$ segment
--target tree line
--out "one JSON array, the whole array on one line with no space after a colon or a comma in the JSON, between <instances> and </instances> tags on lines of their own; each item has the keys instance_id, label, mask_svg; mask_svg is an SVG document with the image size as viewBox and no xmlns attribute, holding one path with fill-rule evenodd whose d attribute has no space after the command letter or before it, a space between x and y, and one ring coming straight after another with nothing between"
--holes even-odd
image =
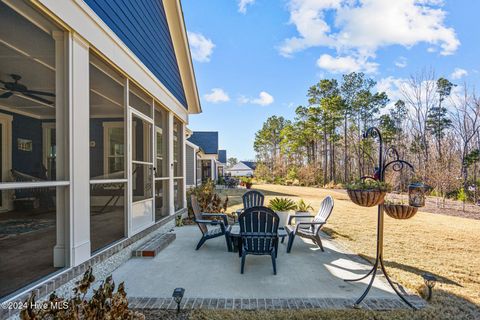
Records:
<instances>
[{"instance_id":1,"label":"tree line","mask_svg":"<svg viewBox=\"0 0 480 320\"><path fill-rule=\"evenodd\" d=\"M434 70L423 69L399 84L400 98L392 102L385 92L377 92L377 82L362 73L351 72L338 79L323 79L307 90L307 104L296 107L294 120L278 116L269 117L255 136L254 147L258 163L256 173L257 178L274 183L323 186L342 184L373 173L377 157L376 141L361 138L363 133L369 126L376 126L381 130L386 148L396 146L400 156L414 165L416 173L388 174L389 182L397 188L405 185L407 180L420 179L434 188L434 192L443 197L454 195L461 191L476 199L478 163L480 159L480 100L475 91L466 84L455 84L443 77L436 77Z\"/></svg>"}]
</instances>

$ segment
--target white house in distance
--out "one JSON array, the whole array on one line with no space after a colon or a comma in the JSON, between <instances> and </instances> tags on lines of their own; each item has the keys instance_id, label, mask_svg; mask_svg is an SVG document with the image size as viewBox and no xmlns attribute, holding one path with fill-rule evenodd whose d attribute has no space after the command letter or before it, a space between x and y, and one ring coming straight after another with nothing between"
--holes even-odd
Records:
<instances>
[{"instance_id":1,"label":"white house in distance","mask_svg":"<svg viewBox=\"0 0 480 320\"><path fill-rule=\"evenodd\" d=\"M82 273L88 267L104 260L155 230L173 225L175 215L186 212L185 129L190 114L200 114L201 110L180 0L141 1L60 0L0 0L0 252L0 302L21 301L34 289L45 294ZM5 318L5 310L0 310L0 319Z\"/></svg>"},{"instance_id":2,"label":"white house in distance","mask_svg":"<svg viewBox=\"0 0 480 320\"><path fill-rule=\"evenodd\" d=\"M241 161L231 167L226 169L226 173L234 177L243 177L241 176L251 177L255 174L254 173L256 167L256 163L251 161Z\"/></svg>"}]
</instances>

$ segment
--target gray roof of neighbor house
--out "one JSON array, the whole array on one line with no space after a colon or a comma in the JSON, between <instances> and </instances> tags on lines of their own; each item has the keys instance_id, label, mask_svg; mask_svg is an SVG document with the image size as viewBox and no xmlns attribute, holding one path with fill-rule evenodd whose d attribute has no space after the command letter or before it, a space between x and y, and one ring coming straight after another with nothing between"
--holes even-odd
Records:
<instances>
[{"instance_id":1,"label":"gray roof of neighbor house","mask_svg":"<svg viewBox=\"0 0 480 320\"><path fill-rule=\"evenodd\" d=\"M226 150L218 150L218 161L225 164L227 163L227 154Z\"/></svg>"},{"instance_id":2,"label":"gray roof of neighbor house","mask_svg":"<svg viewBox=\"0 0 480 320\"><path fill-rule=\"evenodd\" d=\"M198 146L203 150L205 154L218 154L218 132L195 131L194 131L190 137L188 139L189 141Z\"/></svg>"},{"instance_id":3,"label":"gray roof of neighbor house","mask_svg":"<svg viewBox=\"0 0 480 320\"><path fill-rule=\"evenodd\" d=\"M250 161L240 161L243 163L247 166L253 170L255 170L256 166L256 162Z\"/></svg>"}]
</instances>

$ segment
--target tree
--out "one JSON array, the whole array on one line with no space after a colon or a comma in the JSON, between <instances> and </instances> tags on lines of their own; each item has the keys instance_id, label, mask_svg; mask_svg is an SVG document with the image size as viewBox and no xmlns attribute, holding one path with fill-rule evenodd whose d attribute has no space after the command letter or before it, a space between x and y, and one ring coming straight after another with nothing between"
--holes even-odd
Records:
<instances>
[{"instance_id":1,"label":"tree","mask_svg":"<svg viewBox=\"0 0 480 320\"><path fill-rule=\"evenodd\" d=\"M238 163L238 159L234 157L229 157L231 158L228 158L227 162L229 167L231 167L237 164Z\"/></svg>"},{"instance_id":2,"label":"tree","mask_svg":"<svg viewBox=\"0 0 480 320\"><path fill-rule=\"evenodd\" d=\"M261 130L258 131L255 135L254 145L254 149L257 153L257 157L261 160L269 164L270 168L273 168L273 163L277 157L280 153L280 147L281 137L280 133L285 126L290 124L290 121L286 120L282 117L270 116L263 125Z\"/></svg>"},{"instance_id":3,"label":"tree","mask_svg":"<svg viewBox=\"0 0 480 320\"><path fill-rule=\"evenodd\" d=\"M480 128L480 99L478 99L474 93L469 92L469 90L465 85L464 91L462 96L458 96L452 100L453 111L451 116L453 121L453 127L455 132L460 139L459 144L460 144L462 168L461 172L463 179L463 183L465 190L467 190L468 172L468 164L467 157L475 137L477 136Z\"/></svg>"},{"instance_id":4,"label":"tree","mask_svg":"<svg viewBox=\"0 0 480 320\"><path fill-rule=\"evenodd\" d=\"M427 124L427 130L429 130L435 138L437 147L437 152L440 159L442 158L442 152L441 143L447 128L450 127L451 123L452 122L448 116L447 107L446 109L441 103L449 96L454 85L451 82L444 78L439 78L437 81L438 105L431 108L428 112L426 126Z\"/></svg>"},{"instance_id":5,"label":"tree","mask_svg":"<svg viewBox=\"0 0 480 320\"><path fill-rule=\"evenodd\" d=\"M429 158L429 151L427 123L428 115L431 109L436 106L438 97L437 92L436 77L433 69L423 69L410 77L406 82L401 85L400 89L405 103L410 111L408 115L412 133L415 138L414 144L414 148L418 163L417 167L425 181L426 175L426 169Z\"/></svg>"}]
</instances>

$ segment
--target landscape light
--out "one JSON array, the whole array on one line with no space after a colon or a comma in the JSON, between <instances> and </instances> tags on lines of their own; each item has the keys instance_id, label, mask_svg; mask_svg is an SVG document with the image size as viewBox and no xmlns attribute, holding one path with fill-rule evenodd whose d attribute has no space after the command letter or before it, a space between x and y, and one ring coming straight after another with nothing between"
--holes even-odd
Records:
<instances>
[{"instance_id":1,"label":"landscape light","mask_svg":"<svg viewBox=\"0 0 480 320\"><path fill-rule=\"evenodd\" d=\"M184 295L185 289L183 288L175 288L173 292L172 296L177 304L177 313L181 312L180 311L180 304Z\"/></svg>"},{"instance_id":2,"label":"landscape light","mask_svg":"<svg viewBox=\"0 0 480 320\"><path fill-rule=\"evenodd\" d=\"M427 285L428 291L428 295L426 299L428 301L430 301L432 294L433 288L435 287L437 279L434 275L426 273L421 276L423 277L426 287Z\"/></svg>"}]
</instances>

